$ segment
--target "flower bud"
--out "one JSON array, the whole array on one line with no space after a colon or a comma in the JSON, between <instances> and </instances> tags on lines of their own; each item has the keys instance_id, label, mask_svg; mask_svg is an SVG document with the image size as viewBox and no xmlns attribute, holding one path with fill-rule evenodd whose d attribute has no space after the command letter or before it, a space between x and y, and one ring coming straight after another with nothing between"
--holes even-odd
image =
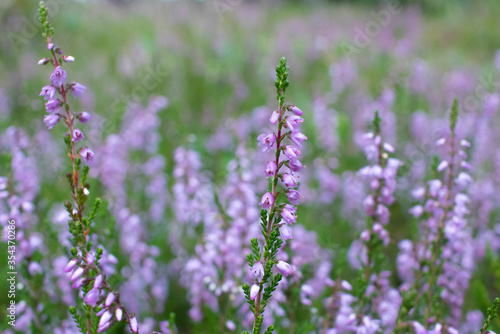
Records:
<instances>
[{"instance_id":1,"label":"flower bud","mask_svg":"<svg viewBox=\"0 0 500 334\"><path fill-rule=\"evenodd\" d=\"M260 287L258 285L254 284L253 284L250 290L250 299L254 301L257 296L260 290Z\"/></svg>"},{"instance_id":2,"label":"flower bud","mask_svg":"<svg viewBox=\"0 0 500 334\"><path fill-rule=\"evenodd\" d=\"M61 59L65 62L71 63L69 62L74 62L75 58L73 56L69 56L65 55L61 57L63 58Z\"/></svg>"},{"instance_id":3,"label":"flower bud","mask_svg":"<svg viewBox=\"0 0 500 334\"><path fill-rule=\"evenodd\" d=\"M49 63L50 59L48 58L43 58L38 61L38 65L45 65Z\"/></svg>"}]
</instances>

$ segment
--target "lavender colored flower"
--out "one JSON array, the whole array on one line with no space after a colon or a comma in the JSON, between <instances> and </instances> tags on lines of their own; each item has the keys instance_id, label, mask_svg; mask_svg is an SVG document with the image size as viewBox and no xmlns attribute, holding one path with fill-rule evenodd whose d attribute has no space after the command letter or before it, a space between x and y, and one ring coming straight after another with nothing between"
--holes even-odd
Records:
<instances>
[{"instance_id":1,"label":"lavender colored flower","mask_svg":"<svg viewBox=\"0 0 500 334\"><path fill-rule=\"evenodd\" d=\"M50 86L46 86L42 87L42 89L39 95L40 96L44 96L44 100L52 100L54 97L56 93L56 89L54 86L48 85Z\"/></svg>"},{"instance_id":2,"label":"lavender colored flower","mask_svg":"<svg viewBox=\"0 0 500 334\"><path fill-rule=\"evenodd\" d=\"M110 292L106 298L105 302L105 306L108 307L112 305L115 300L116 297L114 293L112 292Z\"/></svg>"},{"instance_id":3,"label":"lavender colored flower","mask_svg":"<svg viewBox=\"0 0 500 334\"><path fill-rule=\"evenodd\" d=\"M44 118L44 122L47 126L49 130L53 128L58 122L60 118L60 116L56 114L52 114L50 115L45 115Z\"/></svg>"},{"instance_id":4,"label":"lavender colored flower","mask_svg":"<svg viewBox=\"0 0 500 334\"><path fill-rule=\"evenodd\" d=\"M294 172L299 172L303 170L304 168L304 167L298 159L294 158L293 158L289 160L288 167Z\"/></svg>"},{"instance_id":5,"label":"lavender colored flower","mask_svg":"<svg viewBox=\"0 0 500 334\"><path fill-rule=\"evenodd\" d=\"M93 160L94 156L94 152L88 148L84 148L80 150L80 155L84 161L88 162Z\"/></svg>"},{"instance_id":6,"label":"lavender colored flower","mask_svg":"<svg viewBox=\"0 0 500 334\"><path fill-rule=\"evenodd\" d=\"M278 121L279 117L279 112L277 111L273 111L273 112L269 120L270 123L274 125Z\"/></svg>"},{"instance_id":7,"label":"lavender colored flower","mask_svg":"<svg viewBox=\"0 0 500 334\"><path fill-rule=\"evenodd\" d=\"M286 224L281 224L281 226L279 228L280 235L283 241L285 241L293 238L291 230Z\"/></svg>"},{"instance_id":8,"label":"lavender colored flower","mask_svg":"<svg viewBox=\"0 0 500 334\"><path fill-rule=\"evenodd\" d=\"M93 289L91 289L85 296L84 301L91 306L94 307L97 305L99 298L100 294L100 290L95 288Z\"/></svg>"},{"instance_id":9,"label":"lavender colored flower","mask_svg":"<svg viewBox=\"0 0 500 334\"><path fill-rule=\"evenodd\" d=\"M50 76L51 84L56 87L60 87L66 80L67 76L66 71L65 71L59 66L57 66L54 71Z\"/></svg>"},{"instance_id":10,"label":"lavender colored flower","mask_svg":"<svg viewBox=\"0 0 500 334\"><path fill-rule=\"evenodd\" d=\"M257 296L259 292L260 288L257 284L253 284L250 290L250 299L254 301Z\"/></svg>"},{"instance_id":11,"label":"lavender colored flower","mask_svg":"<svg viewBox=\"0 0 500 334\"><path fill-rule=\"evenodd\" d=\"M297 190L291 189L287 192L287 196L291 204L295 205L299 205L299 204L298 200L302 198L300 194Z\"/></svg>"},{"instance_id":12,"label":"lavender colored flower","mask_svg":"<svg viewBox=\"0 0 500 334\"><path fill-rule=\"evenodd\" d=\"M115 316L117 320L117 321L121 321L122 319L123 312L121 308L117 308L115 312Z\"/></svg>"},{"instance_id":13,"label":"lavender colored flower","mask_svg":"<svg viewBox=\"0 0 500 334\"><path fill-rule=\"evenodd\" d=\"M300 154L300 150L290 145L286 145L283 151L288 158L290 159L299 158Z\"/></svg>"},{"instance_id":14,"label":"lavender colored flower","mask_svg":"<svg viewBox=\"0 0 500 334\"><path fill-rule=\"evenodd\" d=\"M299 116L303 115L303 111L298 108L297 107L292 105L293 106L289 106L289 110L295 114L295 115Z\"/></svg>"},{"instance_id":15,"label":"lavender colored flower","mask_svg":"<svg viewBox=\"0 0 500 334\"><path fill-rule=\"evenodd\" d=\"M290 138L293 143L299 148L302 148L302 143L303 145L304 140L307 140L307 137L303 134L300 132L291 132L290 134Z\"/></svg>"},{"instance_id":16,"label":"lavender colored flower","mask_svg":"<svg viewBox=\"0 0 500 334\"><path fill-rule=\"evenodd\" d=\"M289 188L293 188L298 186L297 180L296 179L293 175L289 174L285 174L282 176L282 180L286 187Z\"/></svg>"},{"instance_id":17,"label":"lavender colored flower","mask_svg":"<svg viewBox=\"0 0 500 334\"><path fill-rule=\"evenodd\" d=\"M294 271L293 267L285 261L279 260L276 265L277 270L282 274L282 275L287 276Z\"/></svg>"},{"instance_id":18,"label":"lavender colored flower","mask_svg":"<svg viewBox=\"0 0 500 334\"><path fill-rule=\"evenodd\" d=\"M72 94L75 98L80 97L82 96L86 89L86 87L85 86L81 84L76 82L72 82L69 86Z\"/></svg>"},{"instance_id":19,"label":"lavender colored flower","mask_svg":"<svg viewBox=\"0 0 500 334\"><path fill-rule=\"evenodd\" d=\"M58 99L50 99L45 103L46 109L47 112L50 113L58 111L61 107L62 104L61 103Z\"/></svg>"},{"instance_id":20,"label":"lavender colored flower","mask_svg":"<svg viewBox=\"0 0 500 334\"><path fill-rule=\"evenodd\" d=\"M272 176L276 173L277 167L275 162L274 161L270 161L266 166L265 173L266 178L268 178Z\"/></svg>"},{"instance_id":21,"label":"lavender colored flower","mask_svg":"<svg viewBox=\"0 0 500 334\"><path fill-rule=\"evenodd\" d=\"M74 129L72 135L72 141L74 142L78 142L84 139L84 136L80 129Z\"/></svg>"},{"instance_id":22,"label":"lavender colored flower","mask_svg":"<svg viewBox=\"0 0 500 334\"><path fill-rule=\"evenodd\" d=\"M136 317L132 317L130 320L130 327L132 331L132 332L137 333L138 333L138 323Z\"/></svg>"},{"instance_id":23,"label":"lavender colored flower","mask_svg":"<svg viewBox=\"0 0 500 334\"><path fill-rule=\"evenodd\" d=\"M259 205L261 205L264 210L268 209L270 207L274 204L274 198L271 193L267 192L266 192L259 203Z\"/></svg>"},{"instance_id":24,"label":"lavender colored flower","mask_svg":"<svg viewBox=\"0 0 500 334\"><path fill-rule=\"evenodd\" d=\"M258 145L262 150L264 152L270 151L274 146L276 142L276 135L273 133L267 134L262 134L258 136L258 138L256 139L260 141Z\"/></svg>"},{"instance_id":25,"label":"lavender colored flower","mask_svg":"<svg viewBox=\"0 0 500 334\"><path fill-rule=\"evenodd\" d=\"M89 121L92 117L90 113L83 111L85 112L82 112L77 115L77 119L82 123L88 123Z\"/></svg>"},{"instance_id":26,"label":"lavender colored flower","mask_svg":"<svg viewBox=\"0 0 500 334\"><path fill-rule=\"evenodd\" d=\"M286 204L281 213L282 218L289 224L292 225L292 224L297 222L296 219L296 210L293 206Z\"/></svg>"}]
</instances>

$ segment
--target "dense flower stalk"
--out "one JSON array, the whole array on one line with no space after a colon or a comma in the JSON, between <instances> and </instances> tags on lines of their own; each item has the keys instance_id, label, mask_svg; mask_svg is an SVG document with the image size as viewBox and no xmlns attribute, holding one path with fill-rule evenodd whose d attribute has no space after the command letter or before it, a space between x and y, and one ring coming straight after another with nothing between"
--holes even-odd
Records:
<instances>
[{"instance_id":1,"label":"dense flower stalk","mask_svg":"<svg viewBox=\"0 0 500 334\"><path fill-rule=\"evenodd\" d=\"M88 166L81 167L83 161L92 160L93 154L90 149L83 147L78 148L76 143L82 141L85 137L82 131L75 126L76 119L82 121L82 113L75 113L71 112L67 97L69 91L76 97L81 97L86 87L76 82L67 83L67 73L62 67L63 62L72 62L75 58L68 56L62 56L61 48L53 43L53 35L54 31L47 19L48 11L42 0L39 7L40 21L44 29L43 36L46 40L51 56L47 61L40 61L39 64L44 65L51 63L55 68L50 77L51 84L42 88L40 96L44 96L46 109L49 114L43 118L49 129L53 128L61 119L68 130L64 138L72 165L72 171L67 176L71 191L71 196L74 202L66 202L65 206L70 217L69 230L73 236L72 258L63 270L71 274L70 279L74 289L83 290L87 313L87 322L82 321L75 307L70 307L70 311L82 333L100 333L112 326L115 322L124 320L128 322L132 331L138 333L137 320L133 314L129 314L120 301L119 294L112 289L108 282L99 262L103 254L103 248L92 249L93 244L90 240L91 225L102 200L97 199L93 208L88 216L84 215L85 206L89 193L90 186L86 181L89 170ZM86 114L84 123L91 117ZM98 318L97 327L95 324Z\"/></svg>"},{"instance_id":2,"label":"dense flower stalk","mask_svg":"<svg viewBox=\"0 0 500 334\"><path fill-rule=\"evenodd\" d=\"M285 92L289 84L288 79L288 68L283 57L276 69L276 79L277 99L279 108L271 114L269 121L272 125L277 125L277 131L262 134L258 137L259 145L263 152L275 151L274 159L268 162L264 170L265 177L271 178L271 191L264 194L260 202L261 207L262 233L264 237L264 246L262 251L256 238L252 240L252 253L247 258L253 277L252 287L244 285L243 289L254 316L253 334L260 333L264 318L263 313L268 302L283 276L287 276L295 270L293 266L277 257L277 253L284 242L293 237L289 226L297 222L296 207L299 203L301 196L296 189L298 185L297 174L305 168L298 159L303 141L308 138L299 131L304 120L300 117L303 113L300 109L292 105L285 105ZM271 333L275 327L270 325L265 333ZM280 193L286 195L290 204L286 203L284 196L278 197ZM285 139L289 139L291 143L285 146ZM282 183L281 189L277 188L280 179ZM287 158L282 159L282 152Z\"/></svg>"}]
</instances>

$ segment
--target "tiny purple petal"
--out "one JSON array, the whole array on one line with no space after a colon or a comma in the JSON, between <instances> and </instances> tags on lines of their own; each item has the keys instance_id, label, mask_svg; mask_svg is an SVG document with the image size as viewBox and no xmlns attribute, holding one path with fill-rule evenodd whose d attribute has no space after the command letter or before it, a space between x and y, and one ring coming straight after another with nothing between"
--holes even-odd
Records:
<instances>
[{"instance_id":1,"label":"tiny purple petal","mask_svg":"<svg viewBox=\"0 0 500 334\"><path fill-rule=\"evenodd\" d=\"M74 142L78 142L84 139L84 136L80 129L74 129L73 132L72 139Z\"/></svg>"},{"instance_id":2,"label":"tiny purple petal","mask_svg":"<svg viewBox=\"0 0 500 334\"><path fill-rule=\"evenodd\" d=\"M272 124L276 124L279 119L279 112L277 111L273 111L273 112L269 120L270 123Z\"/></svg>"},{"instance_id":3,"label":"tiny purple petal","mask_svg":"<svg viewBox=\"0 0 500 334\"><path fill-rule=\"evenodd\" d=\"M78 120L82 123L87 123L92 117L93 116L89 113L84 111L84 112L81 113L77 115Z\"/></svg>"},{"instance_id":4,"label":"tiny purple petal","mask_svg":"<svg viewBox=\"0 0 500 334\"><path fill-rule=\"evenodd\" d=\"M105 306L108 307L113 303L116 297L114 293L112 292L110 293L109 293L105 301Z\"/></svg>"},{"instance_id":5,"label":"tiny purple petal","mask_svg":"<svg viewBox=\"0 0 500 334\"><path fill-rule=\"evenodd\" d=\"M138 332L138 323L136 318L134 317L130 319L130 327L133 332L136 333Z\"/></svg>"},{"instance_id":6,"label":"tiny purple petal","mask_svg":"<svg viewBox=\"0 0 500 334\"><path fill-rule=\"evenodd\" d=\"M277 270L278 270L282 275L287 276L294 271L292 270L294 270L292 266L286 262L279 260L276 265Z\"/></svg>"},{"instance_id":7,"label":"tiny purple petal","mask_svg":"<svg viewBox=\"0 0 500 334\"><path fill-rule=\"evenodd\" d=\"M260 290L260 287L258 285L254 284L253 284L250 290L250 299L254 301L257 296Z\"/></svg>"},{"instance_id":8,"label":"tiny purple petal","mask_svg":"<svg viewBox=\"0 0 500 334\"><path fill-rule=\"evenodd\" d=\"M70 90L72 94L75 98L80 97L82 96L86 89L86 87L76 82L73 82L70 86Z\"/></svg>"},{"instance_id":9,"label":"tiny purple petal","mask_svg":"<svg viewBox=\"0 0 500 334\"><path fill-rule=\"evenodd\" d=\"M59 66L57 66L54 71L50 76L51 84L56 87L59 87L66 81L67 77L66 71L65 71Z\"/></svg>"},{"instance_id":10,"label":"tiny purple petal","mask_svg":"<svg viewBox=\"0 0 500 334\"><path fill-rule=\"evenodd\" d=\"M269 161L266 166L265 173L266 178L268 178L272 176L276 173L277 167L275 162L273 161Z\"/></svg>"},{"instance_id":11,"label":"tiny purple petal","mask_svg":"<svg viewBox=\"0 0 500 334\"><path fill-rule=\"evenodd\" d=\"M264 210L266 210L271 206L274 204L274 198L271 193L267 192L266 192L259 203L259 205L261 205Z\"/></svg>"},{"instance_id":12,"label":"tiny purple petal","mask_svg":"<svg viewBox=\"0 0 500 334\"><path fill-rule=\"evenodd\" d=\"M44 96L44 100L49 100L53 99L56 93L56 89L54 86L48 85L43 87L42 87L41 91L39 95L40 96Z\"/></svg>"},{"instance_id":13,"label":"tiny purple petal","mask_svg":"<svg viewBox=\"0 0 500 334\"><path fill-rule=\"evenodd\" d=\"M122 320L123 310L122 312L121 308L117 308L115 312L115 316L117 320L117 321L121 321Z\"/></svg>"},{"instance_id":14,"label":"tiny purple petal","mask_svg":"<svg viewBox=\"0 0 500 334\"><path fill-rule=\"evenodd\" d=\"M303 111L296 107L296 106L293 105L289 107L289 110L295 114L295 115L299 116L303 115Z\"/></svg>"},{"instance_id":15,"label":"tiny purple petal","mask_svg":"<svg viewBox=\"0 0 500 334\"><path fill-rule=\"evenodd\" d=\"M92 161L94 157L94 152L88 148L84 148L80 151L80 155L83 160L87 162Z\"/></svg>"}]
</instances>

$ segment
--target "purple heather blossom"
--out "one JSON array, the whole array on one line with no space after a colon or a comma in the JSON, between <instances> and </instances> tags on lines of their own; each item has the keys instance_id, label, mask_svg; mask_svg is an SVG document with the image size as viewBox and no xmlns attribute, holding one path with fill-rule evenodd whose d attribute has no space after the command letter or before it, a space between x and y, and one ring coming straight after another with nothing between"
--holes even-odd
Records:
<instances>
[{"instance_id":1,"label":"purple heather blossom","mask_svg":"<svg viewBox=\"0 0 500 334\"><path fill-rule=\"evenodd\" d=\"M77 267L73 272L71 276L70 280L74 282L76 280L81 277L81 276L84 272L84 269L81 267Z\"/></svg>"},{"instance_id":2,"label":"purple heather blossom","mask_svg":"<svg viewBox=\"0 0 500 334\"><path fill-rule=\"evenodd\" d=\"M44 118L44 122L49 130L53 128L58 122L60 118L60 116L56 114L53 114L49 115L45 115Z\"/></svg>"},{"instance_id":3,"label":"purple heather blossom","mask_svg":"<svg viewBox=\"0 0 500 334\"><path fill-rule=\"evenodd\" d=\"M106 298L105 302L105 306L107 307L111 306L111 304L115 301L115 297L116 297L114 293L112 291L111 294L110 292Z\"/></svg>"},{"instance_id":4,"label":"purple heather blossom","mask_svg":"<svg viewBox=\"0 0 500 334\"><path fill-rule=\"evenodd\" d=\"M80 151L80 155L84 161L88 162L93 160L94 156L94 152L90 149L88 148L84 148Z\"/></svg>"},{"instance_id":5,"label":"purple heather blossom","mask_svg":"<svg viewBox=\"0 0 500 334\"><path fill-rule=\"evenodd\" d=\"M300 155L300 150L295 147L290 145L286 145L283 151L285 154L289 159L298 158Z\"/></svg>"},{"instance_id":6,"label":"purple heather blossom","mask_svg":"<svg viewBox=\"0 0 500 334\"><path fill-rule=\"evenodd\" d=\"M276 124L279 119L279 112L277 111L273 111L273 112L269 120L270 123L274 125L275 124Z\"/></svg>"},{"instance_id":7,"label":"purple heather blossom","mask_svg":"<svg viewBox=\"0 0 500 334\"><path fill-rule=\"evenodd\" d=\"M253 284L250 290L250 299L254 301L257 296L260 290L260 288L257 284Z\"/></svg>"},{"instance_id":8,"label":"purple heather blossom","mask_svg":"<svg viewBox=\"0 0 500 334\"><path fill-rule=\"evenodd\" d=\"M46 109L47 112L50 113L57 111L61 108L62 102L57 99L50 99L45 103Z\"/></svg>"},{"instance_id":9,"label":"purple heather blossom","mask_svg":"<svg viewBox=\"0 0 500 334\"><path fill-rule=\"evenodd\" d=\"M82 96L86 89L86 87L85 86L81 84L76 82L72 82L70 85L70 90L72 94L75 98L80 97Z\"/></svg>"},{"instance_id":10,"label":"purple heather blossom","mask_svg":"<svg viewBox=\"0 0 500 334\"><path fill-rule=\"evenodd\" d=\"M255 262L251 269L251 272L255 278L261 279L263 277L264 273L264 268L261 262Z\"/></svg>"},{"instance_id":11,"label":"purple heather blossom","mask_svg":"<svg viewBox=\"0 0 500 334\"><path fill-rule=\"evenodd\" d=\"M289 110L295 114L295 115L299 116L303 115L303 111L301 110L297 107L293 105L291 105L290 107L289 105Z\"/></svg>"},{"instance_id":12,"label":"purple heather blossom","mask_svg":"<svg viewBox=\"0 0 500 334\"><path fill-rule=\"evenodd\" d=\"M281 213L281 215L286 222L291 225L297 222L296 219L296 208L291 205L287 204L286 204Z\"/></svg>"},{"instance_id":13,"label":"purple heather blossom","mask_svg":"<svg viewBox=\"0 0 500 334\"><path fill-rule=\"evenodd\" d=\"M99 327L104 327L112 317L112 314L108 311L110 310L106 310L102 315L101 318L99 322ZM137 326L137 323L136 324Z\"/></svg>"},{"instance_id":14,"label":"purple heather blossom","mask_svg":"<svg viewBox=\"0 0 500 334\"><path fill-rule=\"evenodd\" d=\"M84 111L78 114L77 115L77 119L82 123L88 123L92 116L90 113Z\"/></svg>"},{"instance_id":15,"label":"purple heather blossom","mask_svg":"<svg viewBox=\"0 0 500 334\"><path fill-rule=\"evenodd\" d=\"M117 321L121 321L122 319L123 312L121 308L117 308L115 312L115 316L117 320Z\"/></svg>"},{"instance_id":16,"label":"purple heather blossom","mask_svg":"<svg viewBox=\"0 0 500 334\"><path fill-rule=\"evenodd\" d=\"M391 145L387 143L384 143L383 147L386 151L390 153L394 153L395 151L394 147Z\"/></svg>"},{"instance_id":17,"label":"purple heather blossom","mask_svg":"<svg viewBox=\"0 0 500 334\"><path fill-rule=\"evenodd\" d=\"M302 148L303 141L308 139L307 138L307 137L303 134L300 132L290 132L290 138L293 143L299 148Z\"/></svg>"},{"instance_id":18,"label":"purple heather blossom","mask_svg":"<svg viewBox=\"0 0 500 334\"><path fill-rule=\"evenodd\" d=\"M302 124L300 124L304 121L303 118L302 118L298 116L288 116L285 118L285 122L286 128L287 128L291 131L299 131Z\"/></svg>"},{"instance_id":19,"label":"purple heather blossom","mask_svg":"<svg viewBox=\"0 0 500 334\"><path fill-rule=\"evenodd\" d=\"M49 63L50 62L50 58L43 58L38 61L38 65L45 65Z\"/></svg>"},{"instance_id":20,"label":"purple heather blossom","mask_svg":"<svg viewBox=\"0 0 500 334\"><path fill-rule=\"evenodd\" d=\"M298 186L297 180L293 175L289 174L285 174L282 176L282 180L286 187L289 188L293 188Z\"/></svg>"},{"instance_id":21,"label":"purple heather blossom","mask_svg":"<svg viewBox=\"0 0 500 334\"><path fill-rule=\"evenodd\" d=\"M74 259L70 260L64 269L65 272L70 272L74 269L78 262L77 259Z\"/></svg>"},{"instance_id":22,"label":"purple heather blossom","mask_svg":"<svg viewBox=\"0 0 500 334\"><path fill-rule=\"evenodd\" d=\"M291 229L285 224L283 222L279 228L280 235L283 241L285 241L293 238Z\"/></svg>"},{"instance_id":23,"label":"purple heather blossom","mask_svg":"<svg viewBox=\"0 0 500 334\"><path fill-rule=\"evenodd\" d=\"M287 276L294 271L293 267L285 261L279 260L276 265L277 270L282 274L282 275Z\"/></svg>"},{"instance_id":24,"label":"purple heather blossom","mask_svg":"<svg viewBox=\"0 0 500 334\"><path fill-rule=\"evenodd\" d=\"M299 202L298 202L301 197L300 193L296 190L292 189L287 192L287 196L291 204L295 205L299 205Z\"/></svg>"},{"instance_id":25,"label":"purple heather blossom","mask_svg":"<svg viewBox=\"0 0 500 334\"><path fill-rule=\"evenodd\" d=\"M66 80L67 76L66 71L65 71L59 66L57 66L54 71L50 76L51 84L56 87L61 87L61 86Z\"/></svg>"},{"instance_id":26,"label":"purple heather blossom","mask_svg":"<svg viewBox=\"0 0 500 334\"><path fill-rule=\"evenodd\" d=\"M304 167L298 159L294 158L293 158L289 160L288 167L294 172L301 172L304 168Z\"/></svg>"},{"instance_id":27,"label":"purple heather blossom","mask_svg":"<svg viewBox=\"0 0 500 334\"><path fill-rule=\"evenodd\" d=\"M274 146L276 142L276 137L274 133L269 133L265 134L262 134L258 136L257 140L261 141L258 145L262 150L264 152L270 151Z\"/></svg>"},{"instance_id":28,"label":"purple heather blossom","mask_svg":"<svg viewBox=\"0 0 500 334\"><path fill-rule=\"evenodd\" d=\"M94 288L96 289L100 287L102 283L103 279L103 278L102 274L101 274L97 276L94 281Z\"/></svg>"},{"instance_id":29,"label":"purple heather blossom","mask_svg":"<svg viewBox=\"0 0 500 334\"><path fill-rule=\"evenodd\" d=\"M448 161L444 160L438 165L437 170L439 172L440 172L444 170L449 166Z\"/></svg>"},{"instance_id":30,"label":"purple heather blossom","mask_svg":"<svg viewBox=\"0 0 500 334\"><path fill-rule=\"evenodd\" d=\"M78 142L84 139L84 136L80 129L74 129L72 135L72 141L77 142Z\"/></svg>"},{"instance_id":31,"label":"purple heather blossom","mask_svg":"<svg viewBox=\"0 0 500 334\"><path fill-rule=\"evenodd\" d=\"M85 295L84 302L85 302L91 306L94 307L97 305L99 298L100 294L100 290L95 288L93 288Z\"/></svg>"},{"instance_id":32,"label":"purple heather blossom","mask_svg":"<svg viewBox=\"0 0 500 334\"><path fill-rule=\"evenodd\" d=\"M50 86L46 86L42 87L42 89L39 95L40 96L44 96L44 100L52 100L54 97L56 93L56 89L54 86L48 85Z\"/></svg>"},{"instance_id":33,"label":"purple heather blossom","mask_svg":"<svg viewBox=\"0 0 500 334\"><path fill-rule=\"evenodd\" d=\"M259 205L261 205L264 210L266 210L274 204L274 198L270 192L266 192L259 203Z\"/></svg>"},{"instance_id":34,"label":"purple heather blossom","mask_svg":"<svg viewBox=\"0 0 500 334\"><path fill-rule=\"evenodd\" d=\"M272 176L276 173L277 167L275 162L273 161L269 161L266 166L265 173L266 178L268 178Z\"/></svg>"},{"instance_id":35,"label":"purple heather blossom","mask_svg":"<svg viewBox=\"0 0 500 334\"><path fill-rule=\"evenodd\" d=\"M138 332L138 323L136 317L134 317L130 319L130 327L133 332L136 333Z\"/></svg>"},{"instance_id":36,"label":"purple heather blossom","mask_svg":"<svg viewBox=\"0 0 500 334\"><path fill-rule=\"evenodd\" d=\"M65 55L60 58L65 62L69 62L68 63L74 62L75 58L72 56Z\"/></svg>"}]
</instances>

